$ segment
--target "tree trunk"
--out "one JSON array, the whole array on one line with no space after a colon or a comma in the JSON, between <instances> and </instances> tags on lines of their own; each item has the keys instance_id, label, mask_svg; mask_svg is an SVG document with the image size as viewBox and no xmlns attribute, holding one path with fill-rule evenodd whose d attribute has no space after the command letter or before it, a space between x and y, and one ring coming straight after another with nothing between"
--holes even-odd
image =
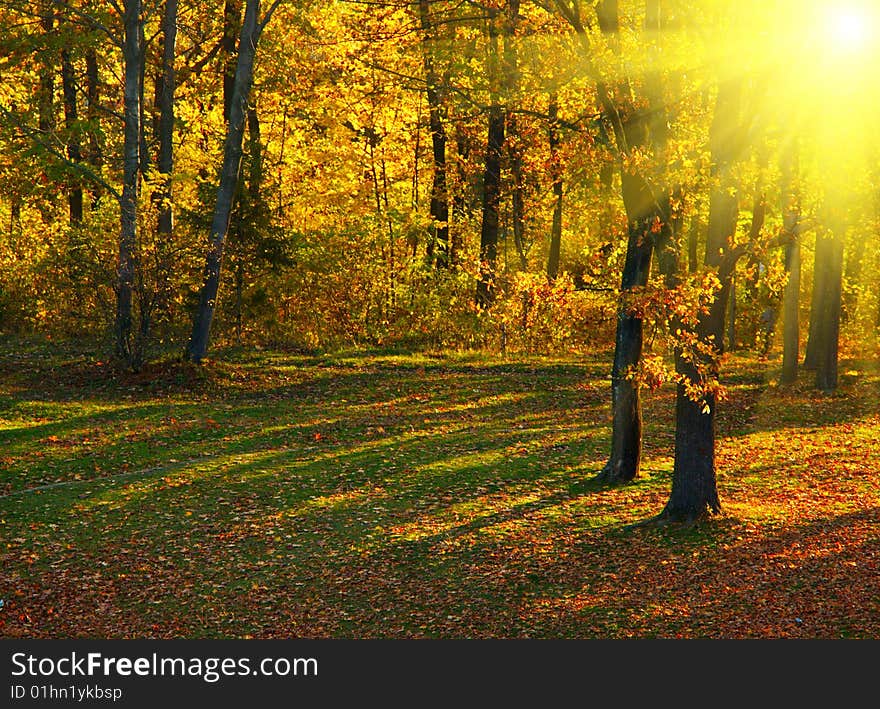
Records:
<instances>
[{"instance_id":1,"label":"tree trunk","mask_svg":"<svg viewBox=\"0 0 880 709\"><path fill-rule=\"evenodd\" d=\"M635 370L641 361L643 348L643 319L626 303L628 293L647 284L659 225L661 231L669 228L668 217L662 207L663 196L657 194L644 177L627 166L626 156L633 150L651 146L650 125L657 119L650 117L653 111L666 114L660 106L651 106L643 113L633 104L629 82L621 81L618 92L623 98L623 105L613 104L607 87L599 86L600 104L615 136L621 177L622 197L628 220L627 247L620 288L621 300L618 310L614 358L612 368L612 433L609 460L597 477L601 481L616 484L630 481L639 475L641 452L642 424L640 389ZM596 7L599 24L603 33L616 51L619 25L617 0L603 0Z\"/></svg>"},{"instance_id":2,"label":"tree trunk","mask_svg":"<svg viewBox=\"0 0 880 709\"><path fill-rule=\"evenodd\" d=\"M516 117L512 112L508 111L507 118L507 134L508 156L512 178L511 213L515 247L519 260L520 269L524 271L528 269L527 251L525 241L525 212L523 164L522 146L520 142Z\"/></svg>"},{"instance_id":3,"label":"tree trunk","mask_svg":"<svg viewBox=\"0 0 880 709\"><path fill-rule=\"evenodd\" d=\"M558 275L560 258L562 230L563 196L562 168L558 148L559 144L558 121L558 95L554 93L550 95L548 109L549 141L552 182L552 186L554 197L554 206L547 269L548 278L554 280Z\"/></svg>"},{"instance_id":4,"label":"tree trunk","mask_svg":"<svg viewBox=\"0 0 880 709\"><path fill-rule=\"evenodd\" d=\"M815 242L813 279L808 337L803 367L807 370L816 370L819 363L821 347L820 342L820 332L824 302L829 280L829 268L832 257L830 240L817 233Z\"/></svg>"},{"instance_id":5,"label":"tree trunk","mask_svg":"<svg viewBox=\"0 0 880 709\"><path fill-rule=\"evenodd\" d=\"M187 352L188 358L197 363L201 362L207 350L211 323L215 309L219 284L224 242L227 233L239 176L247 104L252 82L257 45L262 30L269 18L259 21L260 0L247 0L244 20L241 31L238 58L224 149L224 157L211 229L209 246L199 303Z\"/></svg>"},{"instance_id":6,"label":"tree trunk","mask_svg":"<svg viewBox=\"0 0 880 709\"><path fill-rule=\"evenodd\" d=\"M229 124L235 84L236 72L236 39L240 32L241 24L241 5L240 0L224 0L224 11L223 36L221 42L223 101L225 122Z\"/></svg>"},{"instance_id":7,"label":"tree trunk","mask_svg":"<svg viewBox=\"0 0 880 709\"><path fill-rule=\"evenodd\" d=\"M714 449L715 433L715 398L713 394L695 402L687 395L684 385L680 383L677 388L676 403L675 466L677 472L673 477L671 493L661 518L690 523L697 520L707 512L718 513L721 509L716 483ZM677 371L691 380L698 376L692 365L677 358Z\"/></svg>"},{"instance_id":8,"label":"tree trunk","mask_svg":"<svg viewBox=\"0 0 880 709\"><path fill-rule=\"evenodd\" d=\"M39 70L40 86L38 100L38 129L45 134L55 129L54 103L55 91L54 75L55 67L50 64L43 64ZM54 15L50 9L40 17L40 25L47 38L52 36L54 29Z\"/></svg>"},{"instance_id":9,"label":"tree trunk","mask_svg":"<svg viewBox=\"0 0 880 709\"><path fill-rule=\"evenodd\" d=\"M520 0L508 0L503 39L503 66L504 100L506 112L505 140L511 176L511 217L515 246L521 270L526 270L528 265L525 238L525 210L523 166L523 145L520 138L516 113L516 92L519 79L518 58L515 35L519 17Z\"/></svg>"},{"instance_id":10,"label":"tree trunk","mask_svg":"<svg viewBox=\"0 0 880 709\"><path fill-rule=\"evenodd\" d=\"M65 49L61 53L61 70L65 120L68 133L67 144L67 157L76 164L82 160L79 132L75 77L73 64L69 50ZM83 218L83 191L81 185L77 179L68 189L69 222L71 227L76 228L81 225Z\"/></svg>"},{"instance_id":11,"label":"tree trunk","mask_svg":"<svg viewBox=\"0 0 880 709\"><path fill-rule=\"evenodd\" d=\"M695 331L701 349L694 354L700 364L699 370L678 345L676 349L676 370L692 384L699 386L718 376L718 362L723 350L724 325L731 280L737 260L743 254L730 248L736 230L738 210L737 188L729 173L742 145L742 128L739 122L740 104L740 82L730 80L720 84L710 138L713 166L720 183L711 191L705 266L716 269L721 286L707 312L700 314ZM711 388L695 400L689 396L685 384L679 383L676 396L676 412L675 451L672 488L669 501L659 516L662 521L689 522L722 511L717 490L714 452L715 438L716 397Z\"/></svg>"},{"instance_id":12,"label":"tree trunk","mask_svg":"<svg viewBox=\"0 0 880 709\"><path fill-rule=\"evenodd\" d=\"M99 138L100 132L100 116L99 97L100 79L96 51L90 47L85 53L86 71L86 115L90 125L88 134L89 140L89 147L87 159L90 165L100 170L103 163L103 152ZM91 188L91 209L96 209L103 192L100 186L96 185Z\"/></svg>"},{"instance_id":13,"label":"tree trunk","mask_svg":"<svg viewBox=\"0 0 880 709\"><path fill-rule=\"evenodd\" d=\"M727 350L732 352L736 350L736 322L737 314L736 291L737 285L736 280L736 273L732 275L729 293L729 311L727 319Z\"/></svg>"},{"instance_id":14,"label":"tree trunk","mask_svg":"<svg viewBox=\"0 0 880 709\"><path fill-rule=\"evenodd\" d=\"M821 303L817 339L816 388L826 392L833 392L838 386L838 365L839 335L841 311L841 295L844 245L839 225L834 225L838 227L827 237L829 257L824 290Z\"/></svg>"},{"instance_id":15,"label":"tree trunk","mask_svg":"<svg viewBox=\"0 0 880 709\"><path fill-rule=\"evenodd\" d=\"M488 308L495 299L495 288L494 281L497 256L497 248L499 227L501 151L503 146L505 125L503 108L496 104L490 107L488 133L485 160L480 255L480 274L477 286L477 304L483 308Z\"/></svg>"},{"instance_id":16,"label":"tree trunk","mask_svg":"<svg viewBox=\"0 0 880 709\"><path fill-rule=\"evenodd\" d=\"M783 224L784 232L791 237L786 247L785 265L788 278L783 293L783 355L780 382L784 384L797 382L799 354L799 308L801 269L801 254L799 228L800 215L799 210L799 201L795 186L795 175L798 168L798 155L796 145L792 144L785 148L781 167Z\"/></svg>"},{"instance_id":17,"label":"tree trunk","mask_svg":"<svg viewBox=\"0 0 880 709\"><path fill-rule=\"evenodd\" d=\"M158 145L158 170L163 179L159 194L161 200L158 217L158 230L161 242L170 243L173 232L172 176L174 167L173 140L174 135L176 75L175 68L178 2L174 0L166 0L163 21L163 50L161 71L157 93L159 100Z\"/></svg>"},{"instance_id":18,"label":"tree trunk","mask_svg":"<svg viewBox=\"0 0 880 709\"><path fill-rule=\"evenodd\" d=\"M163 39L161 69L156 82L156 93L158 112L156 135L158 146L157 167L161 182L154 196L157 203L157 251L158 255L157 296L163 309L167 309L171 299L171 270L170 255L173 242L174 220L173 197L174 139L176 77L175 68L178 0L166 0L164 10L162 26Z\"/></svg>"},{"instance_id":19,"label":"tree trunk","mask_svg":"<svg viewBox=\"0 0 880 709\"><path fill-rule=\"evenodd\" d=\"M432 142L433 174L429 212L432 221L428 252L429 258L433 259L437 267L448 267L450 263L449 224L449 204L447 186L447 175L446 152L447 138L444 121L445 113L441 91L441 83L435 70L433 48L433 36L430 20L430 0L419 0L419 10L422 33L423 61L426 80L426 91L429 110L429 124Z\"/></svg>"},{"instance_id":20,"label":"tree trunk","mask_svg":"<svg viewBox=\"0 0 880 709\"><path fill-rule=\"evenodd\" d=\"M788 277L783 296L783 356L781 378L781 383L792 383L797 380L799 353L799 301L801 266L800 245L797 234L796 215L795 220L790 226L793 238L786 248L786 268Z\"/></svg>"},{"instance_id":21,"label":"tree trunk","mask_svg":"<svg viewBox=\"0 0 880 709\"><path fill-rule=\"evenodd\" d=\"M505 134L505 110L500 101L498 57L498 35L497 20L494 14L489 21L490 54L489 59L490 81L493 85L492 92L492 103L489 108L487 139L484 164L483 197L480 251L480 266L476 292L476 302L479 307L485 309L491 306L496 294L494 281L496 268L499 225L501 163Z\"/></svg>"},{"instance_id":22,"label":"tree trunk","mask_svg":"<svg viewBox=\"0 0 880 709\"><path fill-rule=\"evenodd\" d=\"M123 186L121 202L121 229L117 267L117 307L115 323L115 352L117 357L130 366L137 367L137 355L132 343L132 294L134 281L137 232L138 175L140 164L140 125L141 121L140 88L141 64L143 60L141 41L141 0L125 0L124 35L123 57L124 61L124 134L123 157Z\"/></svg>"}]
</instances>

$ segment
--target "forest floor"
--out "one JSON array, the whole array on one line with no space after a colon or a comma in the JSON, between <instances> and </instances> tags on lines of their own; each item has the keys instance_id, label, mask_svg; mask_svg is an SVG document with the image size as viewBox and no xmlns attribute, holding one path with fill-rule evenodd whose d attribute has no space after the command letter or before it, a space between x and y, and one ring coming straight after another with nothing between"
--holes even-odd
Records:
<instances>
[{"instance_id":1,"label":"forest floor","mask_svg":"<svg viewBox=\"0 0 880 709\"><path fill-rule=\"evenodd\" d=\"M763 362L750 353L730 354L723 377L730 395L719 407L717 464L723 515L692 527L630 526L660 513L670 492L674 394L669 386L645 396L644 470L635 483L614 489L593 482L607 455L609 428L608 353L557 359L494 357L476 353L438 356L361 353L313 356L268 352L223 351L201 368L169 362L135 375L115 374L106 364L61 346L5 340L0 349L0 636L24 638L527 638L880 638L880 379L876 367L849 358L841 362L841 387L831 396L814 391L807 371L795 386L777 386L779 359Z\"/></svg>"}]
</instances>

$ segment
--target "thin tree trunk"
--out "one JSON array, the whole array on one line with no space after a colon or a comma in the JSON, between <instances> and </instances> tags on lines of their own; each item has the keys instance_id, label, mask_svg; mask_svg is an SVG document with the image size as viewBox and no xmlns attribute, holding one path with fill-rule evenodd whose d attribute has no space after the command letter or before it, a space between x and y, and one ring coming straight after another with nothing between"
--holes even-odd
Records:
<instances>
[{"instance_id":1,"label":"thin tree trunk","mask_svg":"<svg viewBox=\"0 0 880 709\"><path fill-rule=\"evenodd\" d=\"M476 290L476 304L483 309L490 307L495 297L495 278L499 224L501 161L505 135L505 110L500 101L498 57L498 35L497 20L494 15L489 21L490 54L489 61L490 80L493 84L492 93L492 103L489 110L487 138L484 167L483 198L480 251L480 270Z\"/></svg>"},{"instance_id":2,"label":"thin tree trunk","mask_svg":"<svg viewBox=\"0 0 880 709\"><path fill-rule=\"evenodd\" d=\"M507 126L507 135L508 155L512 179L511 214L515 248L518 256L520 269L525 271L528 267L525 239L525 212L523 162L522 147L520 143L517 123L515 115L508 111L506 122Z\"/></svg>"},{"instance_id":3,"label":"thin tree trunk","mask_svg":"<svg viewBox=\"0 0 880 709\"><path fill-rule=\"evenodd\" d=\"M67 154L69 159L77 164L82 158L79 134L75 76L73 64L69 50L65 49L61 53L61 70L65 120L68 133L67 144ZM77 179L68 189L69 222L71 227L75 228L81 225L83 218L83 191L81 185Z\"/></svg>"},{"instance_id":4,"label":"thin tree trunk","mask_svg":"<svg viewBox=\"0 0 880 709\"><path fill-rule=\"evenodd\" d=\"M736 327L737 309L736 294L737 282L735 271L731 278L731 282L729 292L729 302L727 322L727 350L732 352L736 350Z\"/></svg>"},{"instance_id":5,"label":"thin tree trunk","mask_svg":"<svg viewBox=\"0 0 880 709\"><path fill-rule=\"evenodd\" d=\"M786 249L786 268L788 277L783 296L783 356L781 376L781 383L792 383L797 381L799 353L799 301L801 266L800 245L797 233L797 215L795 214L792 221L785 227L793 237Z\"/></svg>"},{"instance_id":6,"label":"thin tree trunk","mask_svg":"<svg viewBox=\"0 0 880 709\"><path fill-rule=\"evenodd\" d=\"M563 197L562 167L560 162L559 151L558 112L558 97L556 93L552 93L549 98L548 113L550 160L551 164L552 186L554 197L554 206L547 269L548 278L553 280L558 276L560 259L562 231Z\"/></svg>"},{"instance_id":7,"label":"thin tree trunk","mask_svg":"<svg viewBox=\"0 0 880 709\"><path fill-rule=\"evenodd\" d=\"M167 307L170 302L171 282L171 271L170 254L173 244L174 220L173 197L173 185L174 153L173 144L174 132L176 79L175 68L178 0L165 0L162 28L163 37L161 71L158 76L156 90L158 108L157 135L158 149L157 166L161 182L155 196L158 210L157 220L159 273L158 278L158 295L163 308Z\"/></svg>"},{"instance_id":8,"label":"thin tree trunk","mask_svg":"<svg viewBox=\"0 0 880 709\"><path fill-rule=\"evenodd\" d=\"M90 126L88 134L89 142L89 147L87 159L90 165L99 171L103 163L103 152L99 138L100 132L100 113L99 100L100 78L96 51L92 48L88 48L85 53L86 71L86 115ZM95 209L100 201L102 190L100 186L94 185L90 190L92 198L91 203L91 209Z\"/></svg>"},{"instance_id":9,"label":"thin tree trunk","mask_svg":"<svg viewBox=\"0 0 880 709\"><path fill-rule=\"evenodd\" d=\"M503 67L504 99L506 113L505 140L511 176L511 219L515 246L521 270L526 270L528 266L525 241L525 210L523 164L523 145L520 139L516 110L515 98L519 79L518 58L516 43L516 29L519 19L520 0L508 0L503 40Z\"/></svg>"},{"instance_id":10,"label":"thin tree trunk","mask_svg":"<svg viewBox=\"0 0 880 709\"><path fill-rule=\"evenodd\" d=\"M45 134L55 129L54 105L55 89L54 77L55 67L50 64L43 64L39 71L40 87L38 101L38 129ZM40 25L47 38L53 34L54 28L54 13L49 10L41 16Z\"/></svg>"},{"instance_id":11,"label":"thin tree trunk","mask_svg":"<svg viewBox=\"0 0 880 709\"><path fill-rule=\"evenodd\" d=\"M158 230L161 242L170 243L173 232L172 176L174 165L173 140L174 134L176 77L175 68L178 0L166 0L163 21L163 46L162 65L157 94L159 98L158 146L158 170L163 179L162 187L159 192L161 200L158 217Z\"/></svg>"},{"instance_id":12,"label":"thin tree trunk","mask_svg":"<svg viewBox=\"0 0 880 709\"><path fill-rule=\"evenodd\" d=\"M204 278L187 353L189 359L197 363L202 360L207 350L211 325L218 293L224 243L229 226L233 202L238 184L247 104L252 84L257 45L262 30L277 4L272 6L264 21L259 20L260 0L247 0L244 20L241 31L238 58L224 149L224 157L211 229L209 250L204 271Z\"/></svg>"},{"instance_id":13,"label":"thin tree trunk","mask_svg":"<svg viewBox=\"0 0 880 709\"><path fill-rule=\"evenodd\" d=\"M446 152L447 138L444 121L445 113L441 91L441 83L435 71L433 45L434 34L431 29L429 0L418 0L422 33L423 60L426 79L426 91L429 110L429 125L431 133L433 165L433 177L429 210L432 223L428 251L429 258L433 258L438 267L446 267L450 266L449 221L449 203L447 187L447 173Z\"/></svg>"},{"instance_id":14,"label":"thin tree trunk","mask_svg":"<svg viewBox=\"0 0 880 709\"><path fill-rule=\"evenodd\" d=\"M799 196L796 191L796 172L798 168L798 154L796 144L792 143L784 149L781 168L783 224L784 232L791 238L786 247L785 264L788 277L783 293L783 353L780 380L783 384L796 383L798 374L800 329L799 324L799 307L801 272L800 221Z\"/></svg>"},{"instance_id":15,"label":"thin tree trunk","mask_svg":"<svg viewBox=\"0 0 880 709\"><path fill-rule=\"evenodd\" d=\"M488 133L485 160L480 255L480 274L477 286L477 304L483 308L488 308L495 299L495 286L494 282L497 256L497 247L499 231L500 184L501 154L505 131L504 112L500 105L496 104L490 107Z\"/></svg>"},{"instance_id":16,"label":"thin tree trunk","mask_svg":"<svg viewBox=\"0 0 880 709\"><path fill-rule=\"evenodd\" d=\"M392 310L396 309L397 301L397 258L395 245L396 241L390 209L389 202L389 186L387 174L387 165L383 145L381 159L382 192L384 212L388 229L389 247L389 262L388 267L390 291L390 306Z\"/></svg>"}]
</instances>

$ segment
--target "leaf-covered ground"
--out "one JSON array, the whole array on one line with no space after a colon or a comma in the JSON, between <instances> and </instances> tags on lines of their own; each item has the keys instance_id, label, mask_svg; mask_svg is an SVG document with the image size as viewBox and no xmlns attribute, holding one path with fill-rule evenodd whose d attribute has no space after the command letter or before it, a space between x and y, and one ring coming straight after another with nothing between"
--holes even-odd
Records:
<instances>
[{"instance_id":1,"label":"leaf-covered ground","mask_svg":"<svg viewBox=\"0 0 880 709\"><path fill-rule=\"evenodd\" d=\"M842 363L841 389L829 397L811 389L808 373L792 388L775 385L778 363L733 355L726 366L730 397L720 408L717 460L724 515L698 527L629 527L661 511L670 487L673 422L670 390L647 396L643 476L632 485L610 489L591 482L608 453L608 352L588 359L495 359L483 355L306 357L280 353L226 353L199 370L172 362L137 375L116 375L103 363L60 347L6 341L0 352L0 636L34 638L317 637L586 638L663 637L752 638L880 638L880 379L874 368L850 359Z\"/></svg>"}]
</instances>

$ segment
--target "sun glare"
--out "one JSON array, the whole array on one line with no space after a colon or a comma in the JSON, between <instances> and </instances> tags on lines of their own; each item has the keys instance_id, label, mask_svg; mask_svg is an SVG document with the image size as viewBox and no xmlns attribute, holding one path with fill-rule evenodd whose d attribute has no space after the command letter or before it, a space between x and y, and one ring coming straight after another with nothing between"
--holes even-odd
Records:
<instances>
[{"instance_id":1,"label":"sun glare","mask_svg":"<svg viewBox=\"0 0 880 709\"><path fill-rule=\"evenodd\" d=\"M872 14L864 8L851 6L842 7L835 5L827 8L823 20L824 29L835 51L846 53L861 53L868 47L874 31Z\"/></svg>"}]
</instances>

